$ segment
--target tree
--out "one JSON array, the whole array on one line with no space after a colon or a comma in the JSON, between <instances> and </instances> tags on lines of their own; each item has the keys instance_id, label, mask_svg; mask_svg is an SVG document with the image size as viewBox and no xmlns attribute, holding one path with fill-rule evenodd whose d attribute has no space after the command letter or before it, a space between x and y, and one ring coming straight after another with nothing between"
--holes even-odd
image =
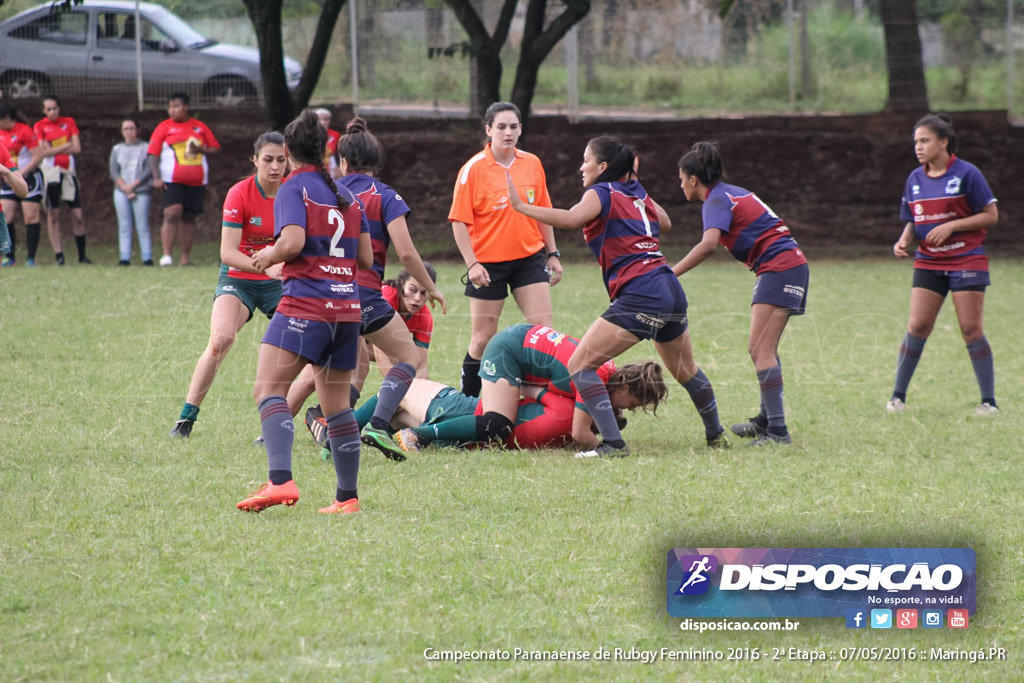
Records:
<instances>
[{"instance_id":1,"label":"tree","mask_svg":"<svg viewBox=\"0 0 1024 683\"><path fill-rule=\"evenodd\" d=\"M889 92L884 111L897 112L915 111L922 112L928 110L928 101L915 3L904 0L880 0L879 7L884 29L887 68L889 80Z\"/></svg>"},{"instance_id":2,"label":"tree","mask_svg":"<svg viewBox=\"0 0 1024 683\"><path fill-rule=\"evenodd\" d=\"M545 27L547 0L528 0L521 53L510 101L517 105L525 118L529 116L540 66L554 47L570 29L587 15L590 9L590 0L561 0L566 8ZM476 98L471 104L471 114L480 115L492 103L500 100L500 83L503 69L500 52L506 41L518 0L504 0L493 34L489 34L478 12L470 0L445 0L469 36L469 51L473 58L474 79L477 85Z\"/></svg>"},{"instance_id":3,"label":"tree","mask_svg":"<svg viewBox=\"0 0 1024 683\"><path fill-rule=\"evenodd\" d=\"M306 107L320 76L334 28L346 0L324 0L314 37L299 85L293 94L288 90L284 65L281 16L283 0L243 0L255 31L261 62L260 67L264 93L264 102L270 124L274 129L281 129L295 117L296 113Z\"/></svg>"}]
</instances>

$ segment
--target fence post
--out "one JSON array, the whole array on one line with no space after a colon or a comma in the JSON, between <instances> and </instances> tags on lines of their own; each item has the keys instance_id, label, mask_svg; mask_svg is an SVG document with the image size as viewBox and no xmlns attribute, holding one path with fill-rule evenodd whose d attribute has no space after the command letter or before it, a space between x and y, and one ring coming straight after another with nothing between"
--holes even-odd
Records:
<instances>
[{"instance_id":1,"label":"fence post","mask_svg":"<svg viewBox=\"0 0 1024 683\"><path fill-rule=\"evenodd\" d=\"M1015 46L1013 26L1014 19L1013 4L1013 0L1007 0L1006 5L1006 41L1007 77L1007 110L1010 117L1014 116L1015 101Z\"/></svg>"},{"instance_id":2,"label":"fence post","mask_svg":"<svg viewBox=\"0 0 1024 683\"><path fill-rule=\"evenodd\" d=\"M786 13L788 40L788 72L789 94L789 106L791 112L795 112L795 50L794 21L794 0L787 0L786 9Z\"/></svg>"},{"instance_id":3,"label":"fence post","mask_svg":"<svg viewBox=\"0 0 1024 683\"><path fill-rule=\"evenodd\" d=\"M572 123L579 123L579 75L578 52L578 39L577 26L573 25L566 35L565 47L566 51L568 120Z\"/></svg>"},{"instance_id":4,"label":"fence post","mask_svg":"<svg viewBox=\"0 0 1024 683\"><path fill-rule=\"evenodd\" d=\"M349 0L350 46L352 77L352 100L354 113L358 114L359 98L359 75L357 29L357 17L356 0Z\"/></svg>"}]
</instances>

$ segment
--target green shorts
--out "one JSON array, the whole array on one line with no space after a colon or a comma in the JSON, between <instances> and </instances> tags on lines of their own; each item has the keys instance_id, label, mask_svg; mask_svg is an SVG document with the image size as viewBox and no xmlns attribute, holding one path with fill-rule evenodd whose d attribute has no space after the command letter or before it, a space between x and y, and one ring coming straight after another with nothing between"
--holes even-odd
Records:
<instances>
[{"instance_id":1,"label":"green shorts","mask_svg":"<svg viewBox=\"0 0 1024 683\"><path fill-rule=\"evenodd\" d=\"M479 400L474 397L466 396L453 387L445 387L429 402L426 413L424 425L432 425L450 419L474 414Z\"/></svg>"},{"instance_id":2,"label":"green shorts","mask_svg":"<svg viewBox=\"0 0 1024 683\"><path fill-rule=\"evenodd\" d=\"M528 332L533 326L527 323L521 323L502 330L489 341L484 352L479 373L480 378L493 383L501 379L505 379L514 386L518 386L522 384L524 374L521 367L521 360L523 356L523 344Z\"/></svg>"},{"instance_id":3,"label":"green shorts","mask_svg":"<svg viewBox=\"0 0 1024 683\"><path fill-rule=\"evenodd\" d=\"M273 317L274 312L282 296L282 282L276 279L266 280L247 280L228 276L228 267L222 264L215 293L214 299L223 295L231 295L237 297L249 311L249 316L247 320L251 320L253 312L257 308L269 318Z\"/></svg>"}]
</instances>

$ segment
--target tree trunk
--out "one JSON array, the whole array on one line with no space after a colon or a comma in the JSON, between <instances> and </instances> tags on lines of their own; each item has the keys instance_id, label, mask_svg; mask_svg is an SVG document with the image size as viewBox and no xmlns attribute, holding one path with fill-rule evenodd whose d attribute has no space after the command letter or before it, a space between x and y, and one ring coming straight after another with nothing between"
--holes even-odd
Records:
<instances>
[{"instance_id":1,"label":"tree trunk","mask_svg":"<svg viewBox=\"0 0 1024 683\"><path fill-rule=\"evenodd\" d=\"M885 36L887 69L889 78L889 92L885 112L928 111L928 99L915 4L906 0L879 0Z\"/></svg>"},{"instance_id":2,"label":"tree trunk","mask_svg":"<svg viewBox=\"0 0 1024 683\"><path fill-rule=\"evenodd\" d=\"M263 89L264 103L271 126L276 129L281 129L294 118L295 110L293 101L287 86L283 60L284 59L281 26L281 16L282 0L243 0L253 25L260 54L260 67Z\"/></svg>"},{"instance_id":3,"label":"tree trunk","mask_svg":"<svg viewBox=\"0 0 1024 683\"><path fill-rule=\"evenodd\" d=\"M500 51L507 38L510 25L515 13L516 0L504 0L496 27L493 35L488 33L476 9L469 0L445 0L468 35L470 44L472 77L476 84L476 96L470 103L470 116L481 116L489 105L500 100L500 85L502 70Z\"/></svg>"},{"instance_id":4,"label":"tree trunk","mask_svg":"<svg viewBox=\"0 0 1024 683\"><path fill-rule=\"evenodd\" d=\"M524 28L522 47L512 92L511 101L519 107L524 119L529 117L538 77L539 68L551 51L572 27L586 16L590 9L590 2L586 0L564 0L565 10L545 28L546 0L529 0Z\"/></svg>"},{"instance_id":5,"label":"tree trunk","mask_svg":"<svg viewBox=\"0 0 1024 683\"><path fill-rule=\"evenodd\" d=\"M346 5L346 0L324 0L313 41L310 49L299 85L294 94L294 110L299 111L307 107L310 99L317 84L329 49L331 38L342 9Z\"/></svg>"}]
</instances>

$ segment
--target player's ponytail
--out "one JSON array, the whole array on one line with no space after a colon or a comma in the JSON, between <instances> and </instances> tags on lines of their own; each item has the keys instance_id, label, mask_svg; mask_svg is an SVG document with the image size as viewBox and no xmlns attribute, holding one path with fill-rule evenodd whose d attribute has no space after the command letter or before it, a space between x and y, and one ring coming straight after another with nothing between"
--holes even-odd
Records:
<instances>
[{"instance_id":1,"label":"player's ponytail","mask_svg":"<svg viewBox=\"0 0 1024 683\"><path fill-rule=\"evenodd\" d=\"M285 127L284 135L289 155L296 160L303 163L316 166L327 187L333 192L341 209L347 208L350 202L342 196L338 190L332 177L323 162L323 151L326 147L327 141L327 134L315 113L307 110L303 112Z\"/></svg>"},{"instance_id":2,"label":"player's ponytail","mask_svg":"<svg viewBox=\"0 0 1024 683\"><path fill-rule=\"evenodd\" d=\"M721 157L715 142L700 141L694 144L688 152L682 156L679 162L679 169L687 175L694 176L704 185L709 187L720 180L725 176L723 169Z\"/></svg>"},{"instance_id":3,"label":"player's ponytail","mask_svg":"<svg viewBox=\"0 0 1024 683\"><path fill-rule=\"evenodd\" d=\"M656 410L660 403L668 398L668 388L664 380L662 368L658 363L650 361L639 364L628 364L617 369L611 376L607 384L609 393L620 386L626 386L630 394L638 400L643 411L649 411L656 415Z\"/></svg>"},{"instance_id":4,"label":"player's ponytail","mask_svg":"<svg viewBox=\"0 0 1024 683\"><path fill-rule=\"evenodd\" d=\"M606 169L596 178L594 182L612 182L627 178L634 173L636 156L633 149L616 138L609 136L601 136L588 141L588 147L598 163L608 163Z\"/></svg>"},{"instance_id":5,"label":"player's ponytail","mask_svg":"<svg viewBox=\"0 0 1024 683\"><path fill-rule=\"evenodd\" d=\"M349 172L356 172L376 176L384 166L384 149L379 141L369 130L366 121L359 117L355 117L346 126L345 133L338 142L336 155L347 162Z\"/></svg>"},{"instance_id":6,"label":"player's ponytail","mask_svg":"<svg viewBox=\"0 0 1024 683\"><path fill-rule=\"evenodd\" d=\"M950 117L944 113L928 114L918 121L914 126L914 130L923 127L927 128L933 132L938 138L947 140L947 153L954 154L958 148L958 140Z\"/></svg>"}]
</instances>

